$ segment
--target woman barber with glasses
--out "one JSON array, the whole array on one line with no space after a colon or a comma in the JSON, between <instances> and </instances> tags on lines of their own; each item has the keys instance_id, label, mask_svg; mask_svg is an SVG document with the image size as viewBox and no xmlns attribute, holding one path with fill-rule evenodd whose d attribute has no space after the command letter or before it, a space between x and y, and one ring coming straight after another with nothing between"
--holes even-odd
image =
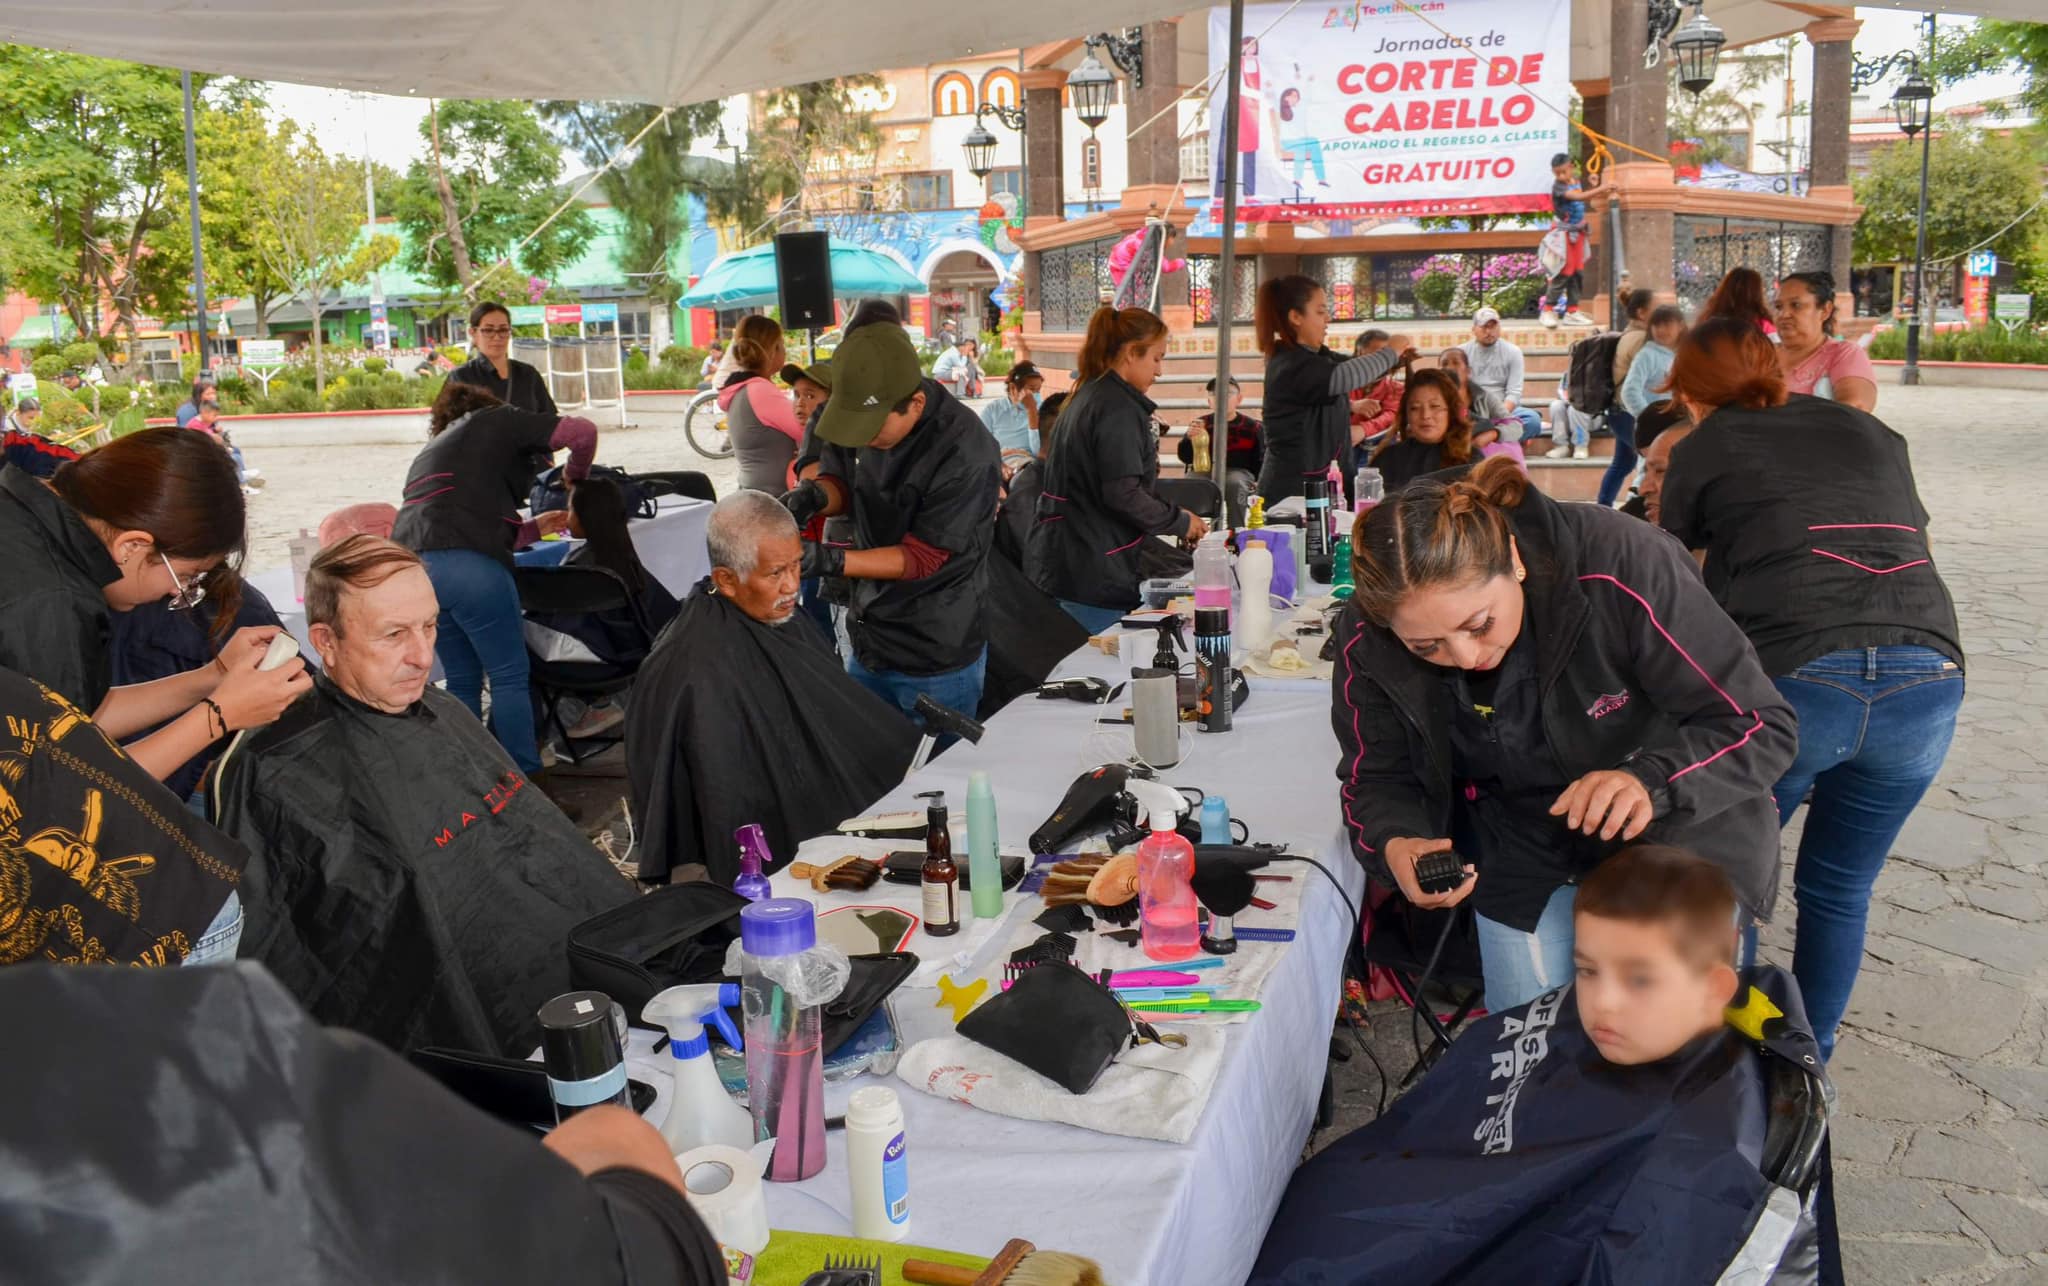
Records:
<instances>
[{"instance_id":1,"label":"woman barber with glasses","mask_svg":"<svg viewBox=\"0 0 2048 1286\"><path fill-rule=\"evenodd\" d=\"M466 384L483 389L510 407L553 417L559 414L542 375L534 366L508 357L512 330L509 309L493 301L477 304L469 316L469 329L475 356L449 373L447 382Z\"/></svg>"},{"instance_id":2,"label":"woman barber with glasses","mask_svg":"<svg viewBox=\"0 0 2048 1286\"><path fill-rule=\"evenodd\" d=\"M0 666L31 677L69 702L117 741L157 726L157 731L125 748L134 761L161 780L231 731L270 724L311 684L296 658L268 672L257 669L277 628L244 628L230 635L209 664L152 682L113 687L109 614L167 598L179 610L210 600L220 623L234 620L245 529L244 498L233 461L210 438L184 430L161 427L127 435L61 466L47 482L12 466L0 471L0 546L10 551L10 571L0 579Z\"/></svg>"}]
</instances>

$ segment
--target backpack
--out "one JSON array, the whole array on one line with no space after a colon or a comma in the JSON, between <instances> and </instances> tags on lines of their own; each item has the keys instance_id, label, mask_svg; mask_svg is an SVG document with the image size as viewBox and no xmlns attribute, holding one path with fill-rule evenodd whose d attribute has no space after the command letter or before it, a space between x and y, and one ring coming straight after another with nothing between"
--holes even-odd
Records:
<instances>
[{"instance_id":1,"label":"backpack","mask_svg":"<svg viewBox=\"0 0 2048 1286\"><path fill-rule=\"evenodd\" d=\"M588 477L608 479L620 489L629 517L648 519L657 516L658 508L655 490L646 482L635 478L621 468L592 464ZM561 466L554 466L536 475L529 497L530 510L535 514L568 508L567 492L561 476Z\"/></svg>"},{"instance_id":2,"label":"backpack","mask_svg":"<svg viewBox=\"0 0 2048 1286\"><path fill-rule=\"evenodd\" d=\"M1613 376L1613 366L1622 332L1610 331L1576 341L1569 349L1567 382L1569 402L1573 408L1588 415L1597 415L1610 408L1617 392Z\"/></svg>"}]
</instances>

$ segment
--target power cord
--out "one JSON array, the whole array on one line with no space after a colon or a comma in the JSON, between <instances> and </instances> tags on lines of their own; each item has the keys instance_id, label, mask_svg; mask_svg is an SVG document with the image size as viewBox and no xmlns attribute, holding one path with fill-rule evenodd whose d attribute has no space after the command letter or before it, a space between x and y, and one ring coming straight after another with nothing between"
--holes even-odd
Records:
<instances>
[{"instance_id":1,"label":"power cord","mask_svg":"<svg viewBox=\"0 0 2048 1286\"><path fill-rule=\"evenodd\" d=\"M1434 947L1416 986L1411 1005L1411 1042L1415 1051L1417 1065L1421 1063L1423 1055L1419 1032L1422 1008L1426 1002L1426 989L1457 919L1457 907L1447 908L1446 917Z\"/></svg>"}]
</instances>

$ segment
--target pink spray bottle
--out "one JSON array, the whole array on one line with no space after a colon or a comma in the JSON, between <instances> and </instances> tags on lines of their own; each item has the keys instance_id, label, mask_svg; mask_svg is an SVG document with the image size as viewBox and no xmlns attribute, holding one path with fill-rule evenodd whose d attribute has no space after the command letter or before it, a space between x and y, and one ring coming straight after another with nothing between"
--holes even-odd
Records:
<instances>
[{"instance_id":1,"label":"pink spray bottle","mask_svg":"<svg viewBox=\"0 0 2048 1286\"><path fill-rule=\"evenodd\" d=\"M1152 831L1136 848L1141 919L1141 945L1148 958L1163 962L1186 960L1200 953L1199 903L1191 883L1196 861L1193 845L1175 829L1179 813L1189 807L1187 800L1177 791L1155 782L1133 779L1125 787L1138 802Z\"/></svg>"}]
</instances>

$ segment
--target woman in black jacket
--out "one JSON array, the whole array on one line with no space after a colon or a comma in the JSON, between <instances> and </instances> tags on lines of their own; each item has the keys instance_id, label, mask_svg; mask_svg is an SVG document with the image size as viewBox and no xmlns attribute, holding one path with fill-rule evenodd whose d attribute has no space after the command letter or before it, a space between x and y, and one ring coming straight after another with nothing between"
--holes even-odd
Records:
<instances>
[{"instance_id":1,"label":"woman in black jacket","mask_svg":"<svg viewBox=\"0 0 2048 1286\"><path fill-rule=\"evenodd\" d=\"M480 718L486 674L493 693L488 723L500 743L528 777L541 769L529 692L529 665L512 566L512 551L568 527L568 515L560 510L520 519L534 477L553 452L567 448L571 456L561 475L572 488L586 476L598 443L595 426L587 419L519 411L476 386L450 381L440 392L430 413L430 440L410 466L392 539L421 555L441 609L435 648L451 693Z\"/></svg>"},{"instance_id":2,"label":"woman in black jacket","mask_svg":"<svg viewBox=\"0 0 2048 1286\"><path fill-rule=\"evenodd\" d=\"M470 385L491 394L495 399L519 410L551 416L559 414L542 373L530 364L509 357L512 327L509 311L504 305L489 301L475 305L467 320L475 355L449 373L446 382Z\"/></svg>"},{"instance_id":3,"label":"woman in black jacket","mask_svg":"<svg viewBox=\"0 0 2048 1286\"><path fill-rule=\"evenodd\" d=\"M1704 550L1707 587L1754 643L1765 671L1799 716L1799 754L1774 790L1781 823L1811 796L1794 871L1797 918L1793 968L1824 1055L1830 1052L1861 963L1869 897L1895 838L1944 763L1964 693L1963 654L1953 601L1934 564L1906 441L1875 418L1845 403L1787 393L1776 347L1747 320L1714 319L1693 330L1680 347L1670 377L1673 395L1700 425L1674 448L1658 494L1660 523L1691 548Z\"/></svg>"},{"instance_id":4,"label":"woman in black jacket","mask_svg":"<svg viewBox=\"0 0 2048 1286\"><path fill-rule=\"evenodd\" d=\"M1769 916L1779 870L1771 786L1794 758L1794 719L1739 630L1710 598L1685 550L1652 527L1600 506L1556 504L1531 488L1515 460L1489 460L1458 481L1422 478L1360 519L1354 539L1356 596L1339 623L1333 701L1343 816L1358 859L1420 907L1446 907L1474 897L1490 1010L1517 1006L1571 979L1573 886L1592 868L1637 836L1690 848L1725 867L1750 918ZM1449 894L1423 894L1414 873L1418 857L1454 849L1466 860L1467 878Z\"/></svg>"},{"instance_id":5,"label":"woman in black jacket","mask_svg":"<svg viewBox=\"0 0 2048 1286\"><path fill-rule=\"evenodd\" d=\"M1259 493L1268 505L1303 493L1303 479L1324 474L1332 462L1348 458L1353 440L1349 406L1352 390L1368 388L1399 365L1412 362L1418 354L1409 338L1397 335L1383 349L1346 360L1323 345L1330 321L1326 292L1314 279L1297 275L1270 279L1259 288L1254 322L1260 350L1266 357L1263 398L1266 452L1259 480ZM1352 484L1346 469L1346 494Z\"/></svg>"},{"instance_id":6,"label":"woman in black jacket","mask_svg":"<svg viewBox=\"0 0 2048 1286\"><path fill-rule=\"evenodd\" d=\"M1411 373L1394 420L1393 431L1370 458L1370 464L1382 472L1385 493L1395 493L1420 476L1471 462L1479 454L1472 444L1472 424L1455 378L1443 370L1424 370Z\"/></svg>"},{"instance_id":7,"label":"woman in black jacket","mask_svg":"<svg viewBox=\"0 0 2048 1286\"><path fill-rule=\"evenodd\" d=\"M1172 505L1157 494L1158 442L1151 418L1157 406L1145 395L1161 371L1168 333L1164 322L1147 310L1101 307L1092 316L1078 360L1080 383L1060 410L1058 432L1051 443L1027 554L1027 570L1034 583L1058 599L1064 611L1094 633L1108 628L1140 603L1140 546L1154 535L1172 534L1190 547L1209 530L1204 518Z\"/></svg>"}]
</instances>

